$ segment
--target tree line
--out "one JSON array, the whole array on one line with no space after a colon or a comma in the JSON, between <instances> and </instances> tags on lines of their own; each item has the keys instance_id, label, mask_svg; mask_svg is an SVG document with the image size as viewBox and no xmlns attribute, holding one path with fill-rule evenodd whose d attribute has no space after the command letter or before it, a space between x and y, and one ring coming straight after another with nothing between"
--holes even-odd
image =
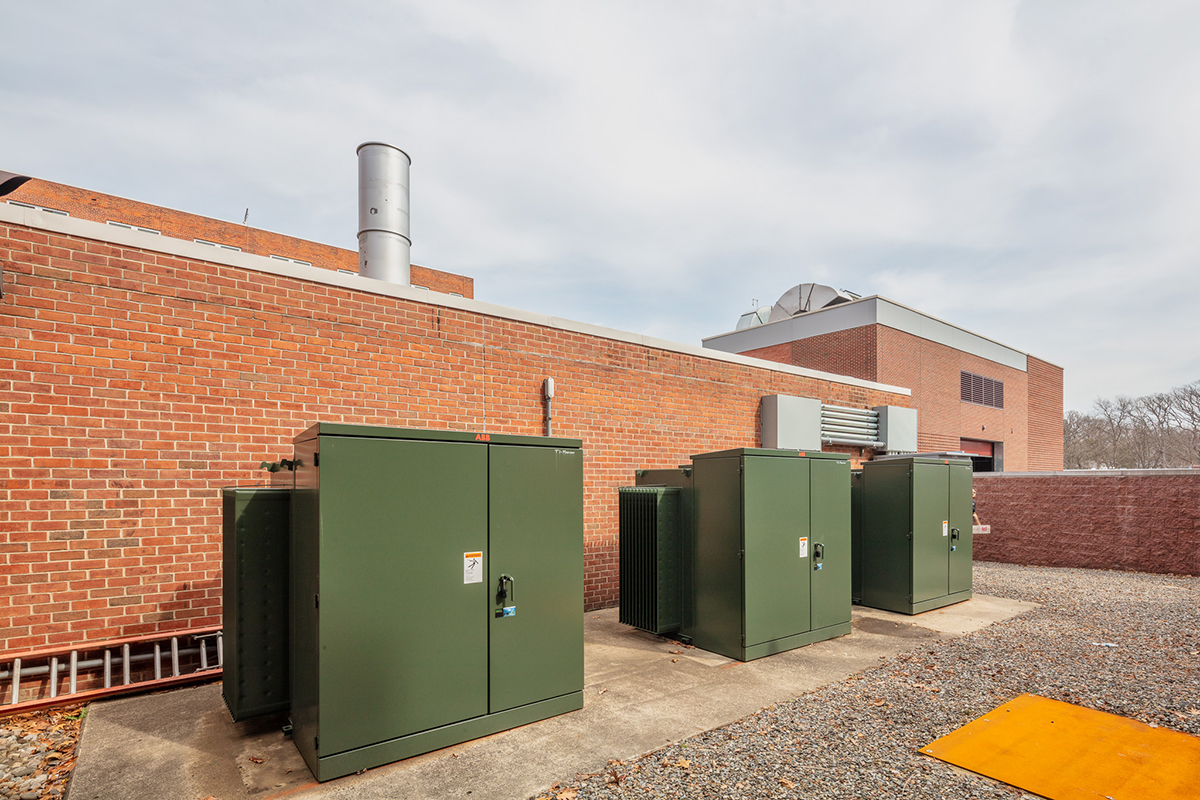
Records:
<instances>
[{"instance_id":1,"label":"tree line","mask_svg":"<svg viewBox=\"0 0 1200 800\"><path fill-rule=\"evenodd\" d=\"M1118 396L1114 399L1097 399L1089 413L1069 411L1064 416L1064 468L1071 469L1115 468L1135 469L1185 467L1200 464L1200 379L1169 391L1135 398Z\"/></svg>"}]
</instances>

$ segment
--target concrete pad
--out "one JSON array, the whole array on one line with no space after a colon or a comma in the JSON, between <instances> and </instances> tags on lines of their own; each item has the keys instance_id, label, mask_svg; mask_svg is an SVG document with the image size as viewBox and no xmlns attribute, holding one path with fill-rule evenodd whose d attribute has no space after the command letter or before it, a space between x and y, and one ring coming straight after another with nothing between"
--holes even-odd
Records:
<instances>
[{"instance_id":1,"label":"concrete pad","mask_svg":"<svg viewBox=\"0 0 1200 800\"><path fill-rule=\"evenodd\" d=\"M855 606L855 616L891 621L900 624L908 624L955 636L965 635L1037 607L1036 603L999 598L977 594L970 600L914 615L908 615L877 609Z\"/></svg>"},{"instance_id":2,"label":"concrete pad","mask_svg":"<svg viewBox=\"0 0 1200 800\"><path fill-rule=\"evenodd\" d=\"M582 710L318 785L289 740L280 731L284 715L234 724L221 701L219 684L93 704L83 731L70 800L178 798L185 800L248 798L423 798L468 797L472 800L499 800L528 797L558 782L607 769L609 759L626 760L842 679L925 642L958 636L1031 609L1036 605L976 595L969 601L912 617L855 606L852 634L743 664L619 624L616 608L588 613L585 618L585 704Z\"/></svg>"}]
</instances>

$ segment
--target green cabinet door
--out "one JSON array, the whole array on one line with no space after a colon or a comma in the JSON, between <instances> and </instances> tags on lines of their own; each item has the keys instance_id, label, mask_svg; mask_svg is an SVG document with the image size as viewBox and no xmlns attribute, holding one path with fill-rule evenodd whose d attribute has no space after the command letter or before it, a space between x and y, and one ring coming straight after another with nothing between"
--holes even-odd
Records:
<instances>
[{"instance_id":1,"label":"green cabinet door","mask_svg":"<svg viewBox=\"0 0 1200 800\"><path fill-rule=\"evenodd\" d=\"M949 557L949 594L972 590L973 553L971 493L973 479L972 468L967 465L949 465L949 519L953 537L956 530L958 539L951 541Z\"/></svg>"},{"instance_id":2,"label":"green cabinet door","mask_svg":"<svg viewBox=\"0 0 1200 800\"><path fill-rule=\"evenodd\" d=\"M487 585L482 569L474 583L464 567L466 553L482 553L487 561L487 445L374 438L320 437L320 599L314 598L319 619L320 757L487 714Z\"/></svg>"},{"instance_id":3,"label":"green cabinet door","mask_svg":"<svg viewBox=\"0 0 1200 800\"><path fill-rule=\"evenodd\" d=\"M743 514L744 646L749 647L810 630L810 581L812 544L809 531L810 515L808 491L810 462L807 458L745 457L743 461Z\"/></svg>"},{"instance_id":4,"label":"green cabinet door","mask_svg":"<svg viewBox=\"0 0 1200 800\"><path fill-rule=\"evenodd\" d=\"M811 517L811 629L816 630L851 620L851 522L850 469L849 462L814 458L810 463Z\"/></svg>"},{"instance_id":5,"label":"green cabinet door","mask_svg":"<svg viewBox=\"0 0 1200 800\"><path fill-rule=\"evenodd\" d=\"M490 632L490 713L496 712L583 690L583 565L582 452L577 449L491 445L489 449L490 538L486 609ZM502 574L512 579L504 583L508 596L501 601L497 593Z\"/></svg>"},{"instance_id":6,"label":"green cabinet door","mask_svg":"<svg viewBox=\"0 0 1200 800\"><path fill-rule=\"evenodd\" d=\"M912 470L912 603L918 603L947 595L949 591L949 486L946 465L914 463Z\"/></svg>"}]
</instances>

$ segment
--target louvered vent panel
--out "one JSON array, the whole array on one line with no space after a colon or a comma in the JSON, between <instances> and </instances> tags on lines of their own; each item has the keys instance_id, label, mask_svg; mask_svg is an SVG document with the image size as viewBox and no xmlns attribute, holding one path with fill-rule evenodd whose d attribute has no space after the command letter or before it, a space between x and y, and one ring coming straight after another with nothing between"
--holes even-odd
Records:
<instances>
[{"instance_id":1,"label":"louvered vent panel","mask_svg":"<svg viewBox=\"0 0 1200 800\"><path fill-rule=\"evenodd\" d=\"M960 396L962 401L997 408L1004 408L1004 391L1003 382L968 372L962 370L961 375Z\"/></svg>"},{"instance_id":2,"label":"louvered vent panel","mask_svg":"<svg viewBox=\"0 0 1200 800\"><path fill-rule=\"evenodd\" d=\"M680 522L680 489L673 487L622 487L618 489L619 501L619 621L659 635L678 630L681 624L682 596L682 534Z\"/></svg>"}]
</instances>

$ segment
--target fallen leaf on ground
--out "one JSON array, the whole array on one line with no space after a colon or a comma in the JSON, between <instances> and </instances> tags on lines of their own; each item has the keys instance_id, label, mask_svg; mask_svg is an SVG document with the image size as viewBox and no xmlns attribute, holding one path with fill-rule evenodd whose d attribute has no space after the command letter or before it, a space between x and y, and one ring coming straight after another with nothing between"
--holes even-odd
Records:
<instances>
[{"instance_id":1,"label":"fallen leaf on ground","mask_svg":"<svg viewBox=\"0 0 1200 800\"><path fill-rule=\"evenodd\" d=\"M575 800L578 790L574 788L569 788L560 792L556 796L556 800Z\"/></svg>"},{"instance_id":2,"label":"fallen leaf on ground","mask_svg":"<svg viewBox=\"0 0 1200 800\"><path fill-rule=\"evenodd\" d=\"M677 663L678 661L678 659L674 658L670 660L673 662L671 663Z\"/></svg>"},{"instance_id":3,"label":"fallen leaf on ground","mask_svg":"<svg viewBox=\"0 0 1200 800\"><path fill-rule=\"evenodd\" d=\"M682 654L683 650L670 650L669 652L672 654Z\"/></svg>"},{"instance_id":4,"label":"fallen leaf on ground","mask_svg":"<svg viewBox=\"0 0 1200 800\"><path fill-rule=\"evenodd\" d=\"M690 768L691 764L690 760L682 758L677 760L676 765L683 768Z\"/></svg>"},{"instance_id":5,"label":"fallen leaf on ground","mask_svg":"<svg viewBox=\"0 0 1200 800\"><path fill-rule=\"evenodd\" d=\"M256 764L260 764L264 763L265 759L260 756L250 756L249 761Z\"/></svg>"},{"instance_id":6,"label":"fallen leaf on ground","mask_svg":"<svg viewBox=\"0 0 1200 800\"><path fill-rule=\"evenodd\" d=\"M789 789L795 787L795 783L785 778L780 778L779 780L780 784Z\"/></svg>"}]
</instances>

